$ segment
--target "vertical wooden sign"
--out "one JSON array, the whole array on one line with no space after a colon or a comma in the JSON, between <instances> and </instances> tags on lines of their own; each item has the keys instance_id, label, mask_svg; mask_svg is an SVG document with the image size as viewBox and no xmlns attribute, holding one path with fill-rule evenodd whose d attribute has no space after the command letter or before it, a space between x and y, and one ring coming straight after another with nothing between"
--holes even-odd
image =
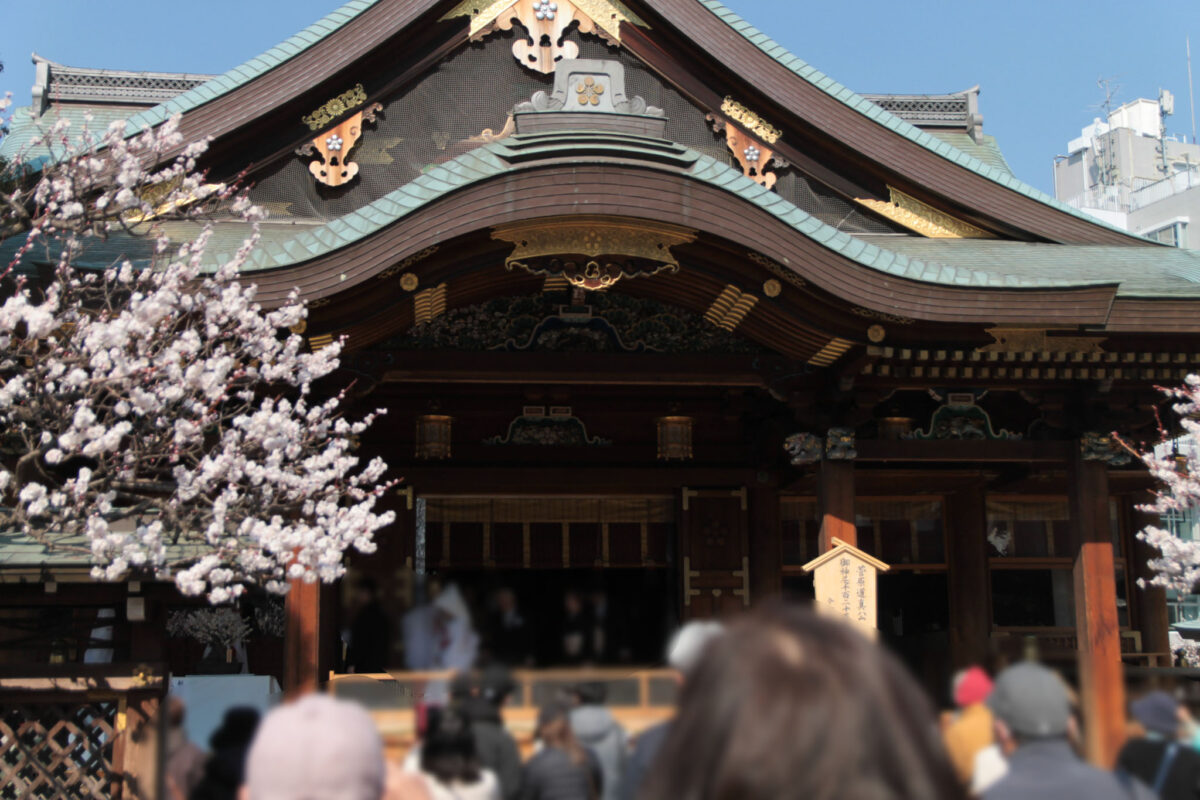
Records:
<instances>
[{"instance_id":1,"label":"vertical wooden sign","mask_svg":"<svg viewBox=\"0 0 1200 800\"><path fill-rule=\"evenodd\" d=\"M802 567L806 572L814 573L815 603L820 612L841 618L857 627L866 635L872 638L877 637L878 601L877 579L880 572L889 570L889 566L842 540L833 537L832 549Z\"/></svg>"}]
</instances>

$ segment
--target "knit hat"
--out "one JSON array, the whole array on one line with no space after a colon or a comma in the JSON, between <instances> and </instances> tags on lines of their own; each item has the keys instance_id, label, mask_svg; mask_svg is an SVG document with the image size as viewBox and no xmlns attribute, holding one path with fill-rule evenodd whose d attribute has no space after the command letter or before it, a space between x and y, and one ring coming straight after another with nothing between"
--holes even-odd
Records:
<instances>
[{"instance_id":1,"label":"knit hat","mask_svg":"<svg viewBox=\"0 0 1200 800\"><path fill-rule=\"evenodd\" d=\"M1178 704L1168 693L1161 691L1154 691L1133 702L1130 707L1131 715L1148 731L1174 737L1181 723L1178 717Z\"/></svg>"},{"instance_id":2,"label":"knit hat","mask_svg":"<svg viewBox=\"0 0 1200 800\"><path fill-rule=\"evenodd\" d=\"M954 702L958 707L963 708L986 701L993 688L993 682L981 667L973 666L964 671L956 681L954 689Z\"/></svg>"},{"instance_id":3,"label":"knit hat","mask_svg":"<svg viewBox=\"0 0 1200 800\"><path fill-rule=\"evenodd\" d=\"M997 718L1006 724L1009 729L1020 736L1039 738L1059 737L1065 734L1071 714L1070 700L1066 686L1055 672L1033 662L1024 662L1007 668L997 676L987 704Z\"/></svg>"},{"instance_id":4,"label":"knit hat","mask_svg":"<svg viewBox=\"0 0 1200 800\"><path fill-rule=\"evenodd\" d=\"M382 742L372 719L361 706L324 695L310 695L294 703L276 708L268 714L259 728L247 758L245 782L250 800L380 800L385 788L386 772Z\"/></svg>"},{"instance_id":5,"label":"knit hat","mask_svg":"<svg viewBox=\"0 0 1200 800\"><path fill-rule=\"evenodd\" d=\"M685 674L690 672L698 663L706 647L724 631L723 624L715 621L691 620L676 632L669 643L667 653L667 662L673 668Z\"/></svg>"}]
</instances>

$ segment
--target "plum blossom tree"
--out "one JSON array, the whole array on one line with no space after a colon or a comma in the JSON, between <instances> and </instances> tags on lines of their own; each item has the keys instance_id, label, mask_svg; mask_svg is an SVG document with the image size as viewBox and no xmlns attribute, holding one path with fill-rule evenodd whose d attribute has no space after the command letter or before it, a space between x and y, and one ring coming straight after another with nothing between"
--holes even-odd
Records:
<instances>
[{"instance_id":1,"label":"plum blossom tree","mask_svg":"<svg viewBox=\"0 0 1200 800\"><path fill-rule=\"evenodd\" d=\"M1189 375L1182 386L1162 390L1172 402L1172 410L1177 414L1185 441L1183 447L1159 445L1143 452L1127 445L1143 462L1159 484L1154 501L1140 508L1157 514L1184 513L1200 507L1200 450L1195 445L1200 442L1200 375ZM1156 575L1149 583L1190 594L1200 577L1200 541L1185 540L1163 527L1150 525L1136 535L1160 553L1148 563Z\"/></svg>"},{"instance_id":2,"label":"plum blossom tree","mask_svg":"<svg viewBox=\"0 0 1200 800\"><path fill-rule=\"evenodd\" d=\"M96 136L86 130L74 135L62 119L43 134L53 156L24 187L0 195L0 227L25 238L2 272L4 291L0 314L0 523L56 550L87 554L99 579L144 575L172 578L182 592L220 603L238 597L250 584L283 594L289 579L332 581L342 574L346 550L373 551L373 534L394 517L374 507L384 490L386 465L378 458L363 465L352 451L376 415L350 422L339 413L345 392L321 399L312 384L338 368L340 344L310 353L294 330L308 313L296 293L282 306L268 311L255 302L255 288L239 280L239 271L257 241L261 211L227 185L206 183L195 164L208 143L183 144L175 120L127 138L123 122ZM113 235L149 245L150 257L137 262L123 259L102 270L86 270L78 263L88 244ZM203 257L215 217L247 221L253 233L227 263L205 267ZM181 217L205 224L196 240L174 245L159 229L164 220Z\"/></svg>"}]
</instances>

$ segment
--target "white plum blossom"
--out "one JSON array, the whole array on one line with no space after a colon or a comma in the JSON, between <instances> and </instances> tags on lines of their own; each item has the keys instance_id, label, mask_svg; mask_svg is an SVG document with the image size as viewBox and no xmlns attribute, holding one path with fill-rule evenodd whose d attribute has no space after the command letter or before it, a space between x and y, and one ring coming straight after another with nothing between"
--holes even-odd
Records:
<instances>
[{"instance_id":1,"label":"white plum blossom","mask_svg":"<svg viewBox=\"0 0 1200 800\"><path fill-rule=\"evenodd\" d=\"M222 603L238 598L249 584L284 593L288 580L333 581L342 575L346 551L373 552L375 533L395 516L374 507L387 486L383 460L362 462L353 449L376 415L352 422L343 417L341 392L319 397L312 384L338 369L340 342L311 353L293 329L308 313L295 292L281 308L264 309L255 301L255 286L240 281L239 272L257 242L257 230L227 263L207 269L202 262L211 226L190 243L174 246L156 227L159 219L219 214L256 224L264 214L227 186L206 183L194 170L207 142L184 145L175 119L129 138L118 123L97 137L85 129L72 140L65 123L52 126L41 142L56 154L22 202L10 200L0 216L0 235L25 236L14 261L1 269L10 288L0 304L0 435L0 522L56 550L88 554L97 579L120 580L135 575L171 577L184 593ZM154 259L137 265L123 258L101 273L75 266L76 255L95 237L140 235L153 243ZM52 255L53 273L37 281L22 266L36 246Z\"/></svg>"},{"instance_id":2,"label":"white plum blossom","mask_svg":"<svg viewBox=\"0 0 1200 800\"><path fill-rule=\"evenodd\" d=\"M1141 506L1142 510L1159 514L1184 513L1200 508L1200 375L1188 375L1182 387L1162 390L1173 402L1172 409L1178 415L1182 433L1169 437L1173 440L1138 454L1159 485L1154 502ZM1186 540L1161 527L1149 526L1136 535L1160 553L1148 563L1156 575L1148 583L1190 594L1200 578L1200 541Z\"/></svg>"}]
</instances>

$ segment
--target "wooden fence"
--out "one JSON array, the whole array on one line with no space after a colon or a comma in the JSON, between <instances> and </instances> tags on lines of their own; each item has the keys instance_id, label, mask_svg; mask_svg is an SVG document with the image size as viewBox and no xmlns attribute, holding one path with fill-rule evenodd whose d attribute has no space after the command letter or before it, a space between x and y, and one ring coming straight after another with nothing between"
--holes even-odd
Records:
<instances>
[{"instance_id":1,"label":"wooden fence","mask_svg":"<svg viewBox=\"0 0 1200 800\"><path fill-rule=\"evenodd\" d=\"M40 666L35 677L10 669L0 672L0 800L15 798L96 798L128 800L150 800L161 796L161 764L162 720L158 710L167 686L161 669L145 666L69 664Z\"/></svg>"}]
</instances>

